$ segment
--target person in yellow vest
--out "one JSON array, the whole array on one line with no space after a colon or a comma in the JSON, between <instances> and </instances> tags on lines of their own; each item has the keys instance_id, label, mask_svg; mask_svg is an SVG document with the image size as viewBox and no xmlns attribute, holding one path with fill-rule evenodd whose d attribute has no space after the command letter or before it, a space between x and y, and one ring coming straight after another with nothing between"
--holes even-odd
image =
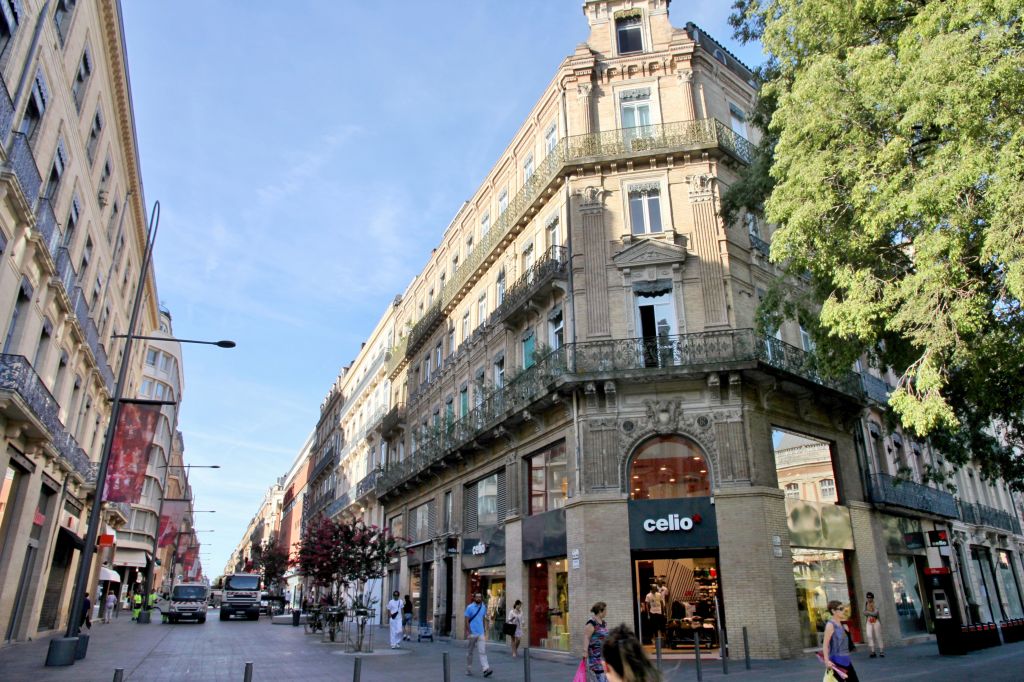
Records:
<instances>
[{"instance_id":1,"label":"person in yellow vest","mask_svg":"<svg viewBox=\"0 0 1024 682\"><path fill-rule=\"evenodd\" d=\"M156 606L158 599L158 595L154 589L149 596L147 606L147 610L153 610Z\"/></svg>"},{"instance_id":2,"label":"person in yellow vest","mask_svg":"<svg viewBox=\"0 0 1024 682\"><path fill-rule=\"evenodd\" d=\"M132 621L138 621L140 615L142 610L143 602L143 596L140 592L136 592L132 599Z\"/></svg>"}]
</instances>

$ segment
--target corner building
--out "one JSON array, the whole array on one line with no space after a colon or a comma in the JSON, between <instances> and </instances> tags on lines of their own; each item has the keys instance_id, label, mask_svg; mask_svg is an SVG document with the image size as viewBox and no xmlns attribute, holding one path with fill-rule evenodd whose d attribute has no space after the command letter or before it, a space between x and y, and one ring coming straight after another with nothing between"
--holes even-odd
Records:
<instances>
[{"instance_id":1,"label":"corner building","mask_svg":"<svg viewBox=\"0 0 1024 682\"><path fill-rule=\"evenodd\" d=\"M755 309L774 272L767 260L768 229L751 220L728 226L720 219L720 194L750 157L758 133L746 125L755 94L750 71L696 25L671 26L668 0L587 0L582 6L591 34L563 64L474 196L462 206L395 311L398 339L386 363L393 405L377 492L388 525L408 543L390 578L395 589L412 595L419 622L461 637L465 607L473 592L482 592L492 619L491 639L499 640L507 609L522 599L529 646L582 654L584 626L594 601L607 601L610 623L629 622L648 641L660 629L669 647L692 651L695 635L715 649L723 635L738 646L746 626L753 657L790 657L820 640L825 599L862 603L865 590L879 591L884 579L854 437L863 403L860 376L822 379L808 362L808 338L794 321L765 339L755 333ZM832 483L787 496L786 477L810 468ZM652 585L667 597L663 620L644 607ZM814 463L775 452L800 446L819 455Z\"/></svg>"}]
</instances>

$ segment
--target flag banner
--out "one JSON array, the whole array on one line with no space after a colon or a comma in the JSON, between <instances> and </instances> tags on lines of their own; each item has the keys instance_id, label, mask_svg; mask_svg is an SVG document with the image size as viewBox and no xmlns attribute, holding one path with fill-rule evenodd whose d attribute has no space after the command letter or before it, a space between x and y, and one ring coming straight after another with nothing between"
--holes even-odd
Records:
<instances>
[{"instance_id":1,"label":"flag banner","mask_svg":"<svg viewBox=\"0 0 1024 682\"><path fill-rule=\"evenodd\" d=\"M113 438L103 497L103 501L137 503L140 501L152 444L161 410L161 404L123 401L121 405Z\"/></svg>"},{"instance_id":2,"label":"flag banner","mask_svg":"<svg viewBox=\"0 0 1024 682\"><path fill-rule=\"evenodd\" d=\"M188 500L164 500L158 533L158 547L165 547L174 545L183 524L184 519L190 504Z\"/></svg>"}]
</instances>

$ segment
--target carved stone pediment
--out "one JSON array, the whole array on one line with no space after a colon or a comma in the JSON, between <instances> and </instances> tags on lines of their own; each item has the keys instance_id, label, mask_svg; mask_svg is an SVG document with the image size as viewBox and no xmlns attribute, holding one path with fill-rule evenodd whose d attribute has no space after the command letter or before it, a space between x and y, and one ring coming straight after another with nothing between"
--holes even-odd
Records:
<instances>
[{"instance_id":1,"label":"carved stone pediment","mask_svg":"<svg viewBox=\"0 0 1024 682\"><path fill-rule=\"evenodd\" d=\"M678 264L684 261L686 254L686 247L664 241L648 239L643 239L629 246L618 253L612 259L616 266L622 269L641 266L665 264Z\"/></svg>"}]
</instances>

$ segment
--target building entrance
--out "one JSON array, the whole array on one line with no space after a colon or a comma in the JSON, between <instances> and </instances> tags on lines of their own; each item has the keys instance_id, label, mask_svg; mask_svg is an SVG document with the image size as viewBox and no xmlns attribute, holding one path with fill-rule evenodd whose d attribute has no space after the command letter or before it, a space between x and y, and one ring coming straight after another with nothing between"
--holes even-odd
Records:
<instances>
[{"instance_id":1,"label":"building entrance","mask_svg":"<svg viewBox=\"0 0 1024 682\"><path fill-rule=\"evenodd\" d=\"M699 639L702 651L719 648L723 609L717 552L706 550L684 550L669 552L633 552L634 615L637 628L645 647L652 653L655 648L655 637L662 636L662 650L693 651Z\"/></svg>"}]
</instances>

